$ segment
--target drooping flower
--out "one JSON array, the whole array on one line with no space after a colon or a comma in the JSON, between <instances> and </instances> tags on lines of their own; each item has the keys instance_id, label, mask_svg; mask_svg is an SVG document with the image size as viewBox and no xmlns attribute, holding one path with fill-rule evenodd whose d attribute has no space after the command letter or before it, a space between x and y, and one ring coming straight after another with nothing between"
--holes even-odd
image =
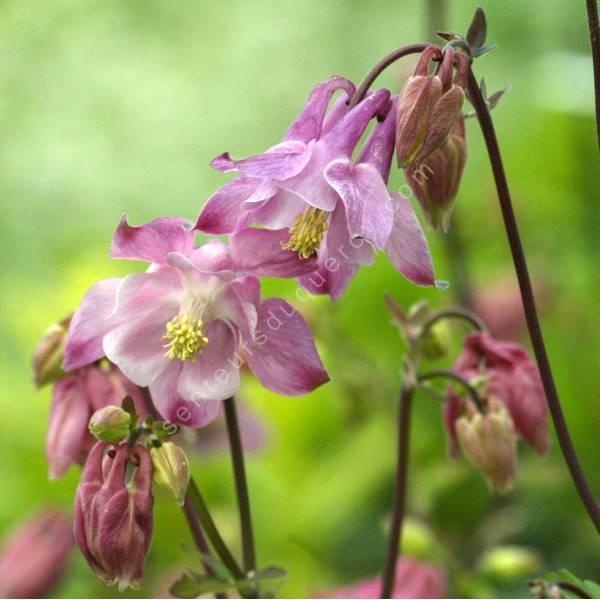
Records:
<instances>
[{"instance_id":1,"label":"drooping flower","mask_svg":"<svg viewBox=\"0 0 600 600\"><path fill-rule=\"evenodd\" d=\"M446 576L443 570L437 566L410 558L402 558L396 564L395 584L391 597L397 599L419 598L424 599L437 599L446 597L447 584ZM346 587L315 593L312 598L349 599L374 599L380 597L381 589L381 576L371 579L360 581Z\"/></svg>"},{"instance_id":2,"label":"drooping flower","mask_svg":"<svg viewBox=\"0 0 600 600\"><path fill-rule=\"evenodd\" d=\"M465 127L464 120L461 116L456 122L453 130L445 139L421 164L407 168L405 172L407 181L418 199L428 223L434 229L448 231L450 216L454 201L457 196L467 156L467 147L465 139Z\"/></svg>"},{"instance_id":3,"label":"drooping flower","mask_svg":"<svg viewBox=\"0 0 600 600\"><path fill-rule=\"evenodd\" d=\"M463 403L463 411L454 424L458 444L462 452L469 461L483 473L490 487L501 494L508 492L512 488L516 461L516 435L513 420L502 402L492 396L488 398L485 414L481 414L469 399Z\"/></svg>"},{"instance_id":4,"label":"drooping flower","mask_svg":"<svg viewBox=\"0 0 600 600\"><path fill-rule=\"evenodd\" d=\"M464 87L468 64L466 56L447 47L442 57L438 48L431 46L422 53L413 75L409 77L401 93L397 111L396 140L396 149L399 168L404 168L418 165L435 151L444 141L453 129L460 115L464 99ZM430 62L434 59L441 60L437 72L429 75ZM454 61L458 63L457 71L454 75Z\"/></svg>"},{"instance_id":5,"label":"drooping flower","mask_svg":"<svg viewBox=\"0 0 600 600\"><path fill-rule=\"evenodd\" d=\"M303 112L290 130L302 129L305 121L311 123L311 141L303 143L301 152L292 153L286 141L259 155L235 161L225 154L215 159L211 166L222 171L238 171L241 175L215 193L208 201L197 222L197 229L209 233L236 233L253 224L279 232L284 236L283 247L293 251L302 259L317 258L318 272L300 278L300 283L313 293L328 294L334 299L339 298L361 265L371 263L375 247L386 251L395 267L409 279L422 286L434 283L430 252L419 223L408 201L398 194L390 193L386 187L394 148L395 104L387 90L379 90L369 95L350 111L341 97L326 116L324 110L334 87L341 88L340 77L315 87ZM371 119L377 115L381 118L365 145L357 162L353 162L352 155ZM317 104L322 108L316 116L310 107Z\"/></svg>"},{"instance_id":6,"label":"drooping flower","mask_svg":"<svg viewBox=\"0 0 600 600\"><path fill-rule=\"evenodd\" d=\"M84 462L87 454L95 441L88 429L89 419L96 410L112 405L119 406L127 395L133 398L138 414L143 416L147 414L139 389L113 364L99 365L94 362L79 368L54 384L52 394L52 402L46 439L46 454L49 465L49 475L52 480L64 475L72 464Z\"/></svg>"},{"instance_id":7,"label":"drooping flower","mask_svg":"<svg viewBox=\"0 0 600 600\"><path fill-rule=\"evenodd\" d=\"M45 598L58 581L68 563L72 541L72 520L65 514L55 509L45 509L29 520L9 537L0 554L0 598Z\"/></svg>"},{"instance_id":8,"label":"drooping flower","mask_svg":"<svg viewBox=\"0 0 600 600\"><path fill-rule=\"evenodd\" d=\"M469 334L465 342L463 351L452 369L467 380L481 380L486 396L495 398L503 403L514 423L516 431L542 455L549 449L551 443L547 420L547 403L538 369L520 344L494 340L487 331ZM461 399L453 394L445 409L446 423L452 439L455 440L455 422L461 412Z\"/></svg>"},{"instance_id":9,"label":"drooping flower","mask_svg":"<svg viewBox=\"0 0 600 600\"><path fill-rule=\"evenodd\" d=\"M109 584L117 583L121 591L128 587L137 588L142 581L144 562L151 543L153 527L152 464L148 450L138 444L130 448L127 444L116 446L97 441L89 454L76 495L75 510L75 539L86 560L96 575Z\"/></svg>"},{"instance_id":10,"label":"drooping flower","mask_svg":"<svg viewBox=\"0 0 600 600\"><path fill-rule=\"evenodd\" d=\"M281 249L279 232L248 230L235 238L230 247L216 240L194 248L195 233L184 220L169 218L158 219L140 227L131 227L123 220L116 230L112 250L113 257L143 260L152 263L146 272L132 274L122 279L111 279L99 282L88 291L73 318L65 353L65 369L74 369L107 356L138 386L148 386L156 407L170 422L197 427L207 423L218 415L221 401L233 395L239 384L239 369L245 361L266 388L287 395L304 395L329 379L315 348L311 332L301 316L289 303L277 298L261 300L258 276L266 271L284 276L300 275L312 267L291 252Z\"/></svg>"}]
</instances>

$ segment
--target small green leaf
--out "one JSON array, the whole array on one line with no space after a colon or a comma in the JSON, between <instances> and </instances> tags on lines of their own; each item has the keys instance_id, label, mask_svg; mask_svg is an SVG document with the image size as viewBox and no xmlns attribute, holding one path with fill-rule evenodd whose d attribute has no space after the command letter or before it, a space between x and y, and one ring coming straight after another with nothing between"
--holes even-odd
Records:
<instances>
[{"instance_id":1,"label":"small green leaf","mask_svg":"<svg viewBox=\"0 0 600 600\"><path fill-rule=\"evenodd\" d=\"M132 417L136 416L136 412L134 402L132 397L128 395L123 399L122 403L121 408L131 415Z\"/></svg>"},{"instance_id":2,"label":"small green leaf","mask_svg":"<svg viewBox=\"0 0 600 600\"><path fill-rule=\"evenodd\" d=\"M249 575L249 579L253 581L261 581L281 579L287 577L287 572L282 567L276 566L268 566L258 570Z\"/></svg>"},{"instance_id":3,"label":"small green leaf","mask_svg":"<svg viewBox=\"0 0 600 600\"><path fill-rule=\"evenodd\" d=\"M198 574L191 571L182 575L170 588L170 593L176 597L181 598L195 598L201 595L208 594L213 594L226 591L232 588L233 584L220 578Z\"/></svg>"}]
</instances>

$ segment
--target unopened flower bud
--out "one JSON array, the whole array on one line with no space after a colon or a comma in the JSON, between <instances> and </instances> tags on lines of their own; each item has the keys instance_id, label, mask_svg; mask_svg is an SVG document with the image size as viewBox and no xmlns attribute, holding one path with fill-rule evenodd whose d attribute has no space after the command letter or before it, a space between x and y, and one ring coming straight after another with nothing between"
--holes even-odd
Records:
<instances>
[{"instance_id":1,"label":"unopened flower bud","mask_svg":"<svg viewBox=\"0 0 600 600\"><path fill-rule=\"evenodd\" d=\"M172 492L179 506L183 505L190 477L189 466L188 460L183 450L172 442L165 442L159 447L151 448L151 456L154 469L154 482Z\"/></svg>"},{"instance_id":2,"label":"unopened flower bud","mask_svg":"<svg viewBox=\"0 0 600 600\"><path fill-rule=\"evenodd\" d=\"M534 575L540 571L542 564L540 557L537 553L525 547L513 546L498 546L485 552L480 561L479 566L480 572L486 576L491 577L497 580L508 581L520 581Z\"/></svg>"},{"instance_id":3,"label":"unopened flower bud","mask_svg":"<svg viewBox=\"0 0 600 600\"><path fill-rule=\"evenodd\" d=\"M39 387L62 378L68 374L62 368L64 350L70 319L69 317L53 325L45 332L36 349L33 358L32 363L34 374L34 381L37 387Z\"/></svg>"},{"instance_id":4,"label":"unopened flower bud","mask_svg":"<svg viewBox=\"0 0 600 600\"><path fill-rule=\"evenodd\" d=\"M55 585L67 566L72 542L72 528L71 519L63 513L53 509L47 509L32 518L14 533L6 542L0 555L0 598L45 598Z\"/></svg>"},{"instance_id":5,"label":"unopened flower bud","mask_svg":"<svg viewBox=\"0 0 600 600\"><path fill-rule=\"evenodd\" d=\"M440 319L433 324L429 329L423 341L423 355L430 360L436 360L442 358L448 354L450 350L451 340L451 330L446 319Z\"/></svg>"},{"instance_id":6,"label":"unopened flower bud","mask_svg":"<svg viewBox=\"0 0 600 600\"><path fill-rule=\"evenodd\" d=\"M438 72L433 75L428 75L428 66L431 59L439 56L439 49L431 47L424 51L413 75L408 79L400 98L397 113L396 136L396 150L399 168L404 168L419 164L441 145L453 129L460 115L464 101L464 91L460 84L454 82L452 76L455 53L452 49L446 50Z\"/></svg>"},{"instance_id":7,"label":"unopened flower bud","mask_svg":"<svg viewBox=\"0 0 600 600\"><path fill-rule=\"evenodd\" d=\"M151 543L153 524L152 465L149 453L144 447L138 445L131 447L125 444L118 446L97 442L90 452L84 467L83 475L76 494L74 537L88 563L97 576L110 584L118 582L120 592L128 587L137 588L142 581L144 562Z\"/></svg>"},{"instance_id":8,"label":"unopened flower bud","mask_svg":"<svg viewBox=\"0 0 600 600\"><path fill-rule=\"evenodd\" d=\"M502 402L491 397L488 402L486 413L482 414L468 401L466 401L466 413L456 420L455 429L458 443L465 457L477 468L482 472L491 488L502 494L507 492L512 488L516 457L516 434L513 421Z\"/></svg>"},{"instance_id":9,"label":"unopened flower bud","mask_svg":"<svg viewBox=\"0 0 600 600\"><path fill-rule=\"evenodd\" d=\"M453 130L439 146L419 165L412 166L405 171L407 181L420 203L428 223L434 229L442 229L447 232L452 207L458 192L467 156L464 121L461 116L454 126Z\"/></svg>"},{"instance_id":10,"label":"unopened flower bud","mask_svg":"<svg viewBox=\"0 0 600 600\"><path fill-rule=\"evenodd\" d=\"M118 443L128 437L130 432L131 417L130 414L118 406L113 405L109 405L94 412L89 422L89 431L99 440L112 443Z\"/></svg>"}]
</instances>

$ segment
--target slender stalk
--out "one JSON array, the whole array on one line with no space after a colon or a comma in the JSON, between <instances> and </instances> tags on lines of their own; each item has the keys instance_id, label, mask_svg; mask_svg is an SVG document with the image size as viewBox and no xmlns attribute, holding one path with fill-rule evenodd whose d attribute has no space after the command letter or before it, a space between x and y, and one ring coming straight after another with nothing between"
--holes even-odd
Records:
<instances>
[{"instance_id":1,"label":"slender stalk","mask_svg":"<svg viewBox=\"0 0 600 600\"><path fill-rule=\"evenodd\" d=\"M600 149L600 26L597 0L586 0L586 4L592 52L594 76L595 98L595 107L596 127L599 147Z\"/></svg>"},{"instance_id":2,"label":"slender stalk","mask_svg":"<svg viewBox=\"0 0 600 600\"><path fill-rule=\"evenodd\" d=\"M359 103L364 97L372 84L382 71L383 71L394 62L405 56L415 53L419 53L426 49L431 44L421 43L400 47L393 51L378 62L369 72L365 77L355 92L349 103L349 109L351 109Z\"/></svg>"},{"instance_id":3,"label":"slender stalk","mask_svg":"<svg viewBox=\"0 0 600 600\"><path fill-rule=\"evenodd\" d=\"M244 575L240 567L224 542L211 516L205 501L192 476L188 486L183 509L196 545L202 554L209 555L210 551L204 533L205 532L221 561L235 579L242 579ZM140 388L147 411L155 420L162 420L162 416L155 407L148 387ZM213 574L208 569L212 570L210 566L205 564L207 574Z\"/></svg>"},{"instance_id":4,"label":"slender stalk","mask_svg":"<svg viewBox=\"0 0 600 600\"><path fill-rule=\"evenodd\" d=\"M189 502L195 511L196 515L213 547L223 564L229 571L235 580L244 579L244 574L222 538L212 518L205 502L193 478L191 478L188 487L186 498L186 502Z\"/></svg>"},{"instance_id":5,"label":"slender stalk","mask_svg":"<svg viewBox=\"0 0 600 600\"><path fill-rule=\"evenodd\" d=\"M421 382L440 378L452 381L459 384L467 391L477 408L482 414L485 414L486 405L475 388L465 379L452 371L444 369L433 369L418 376L418 381Z\"/></svg>"},{"instance_id":6,"label":"slender stalk","mask_svg":"<svg viewBox=\"0 0 600 600\"><path fill-rule=\"evenodd\" d=\"M233 397L224 400L226 422L230 448L240 519L243 561L244 569L247 573L256 569L255 547L248 490L243 451L235 401Z\"/></svg>"},{"instance_id":7,"label":"slender stalk","mask_svg":"<svg viewBox=\"0 0 600 600\"><path fill-rule=\"evenodd\" d=\"M192 535L199 551L202 557L210 556L210 550L191 499L186 494L183 510L185 515ZM213 577L217 575L216 572L209 562L203 560L203 564L206 574ZM227 598L227 595L223 593L218 593L214 595L217 598Z\"/></svg>"},{"instance_id":8,"label":"slender stalk","mask_svg":"<svg viewBox=\"0 0 600 600\"><path fill-rule=\"evenodd\" d=\"M507 235L518 280L529 332L549 407L561 449L575 486L591 520L600 534L600 506L596 500L586 479L576 454L565 419L551 369L538 316L527 264L515 216L499 147L490 113L473 72L470 70L468 85L469 96L476 112L487 148L496 186Z\"/></svg>"},{"instance_id":9,"label":"slender stalk","mask_svg":"<svg viewBox=\"0 0 600 600\"><path fill-rule=\"evenodd\" d=\"M561 589L570 592L574 594L579 598L585 599L592 598L589 594L583 590L578 586L572 583L563 581L558 581L555 585Z\"/></svg>"},{"instance_id":10,"label":"slender stalk","mask_svg":"<svg viewBox=\"0 0 600 600\"><path fill-rule=\"evenodd\" d=\"M408 477L409 445L411 415L414 386L403 385L401 389L398 416L397 464L392 521L389 537L387 556L383 574L381 594L381 598L391 598L395 580L396 563L399 551L405 509Z\"/></svg>"},{"instance_id":11,"label":"slender stalk","mask_svg":"<svg viewBox=\"0 0 600 600\"><path fill-rule=\"evenodd\" d=\"M482 331L486 329L485 325L479 317L474 313L466 309L458 308L453 309L448 309L435 312L423 325L423 328L421 336L425 337L429 329L441 320L451 318L465 321L469 325L476 331Z\"/></svg>"}]
</instances>

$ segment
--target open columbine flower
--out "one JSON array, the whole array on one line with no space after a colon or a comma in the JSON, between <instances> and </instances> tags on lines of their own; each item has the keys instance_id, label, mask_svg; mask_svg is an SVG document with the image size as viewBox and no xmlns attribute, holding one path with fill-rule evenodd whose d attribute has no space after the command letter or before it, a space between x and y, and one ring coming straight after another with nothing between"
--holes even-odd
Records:
<instances>
[{"instance_id":1,"label":"open columbine flower","mask_svg":"<svg viewBox=\"0 0 600 600\"><path fill-rule=\"evenodd\" d=\"M334 78L316 86L304 109L282 142L259 155L236 161L224 154L214 160L211 166L220 171L238 171L240 175L215 193L208 201L197 222L197 229L209 233L234 233L244 231L253 223L278 232L285 238L281 246L296 253L301 260L317 259L318 273L300 278L301 284L313 293L328 294L334 299L339 298L360 266L372 262L374 248L385 250L396 268L409 279L420 285L432 285L434 278L430 252L419 223L408 201L398 194L389 193L387 186L395 138L395 99L391 100L388 90L380 90L369 95L352 110L348 110L346 102L352 89L346 79ZM375 126L356 163L352 159L352 154L374 116L385 117ZM325 109L333 92L342 87L346 92L326 115ZM290 133L307 132L302 141L289 142Z\"/></svg>"},{"instance_id":2,"label":"open columbine flower","mask_svg":"<svg viewBox=\"0 0 600 600\"><path fill-rule=\"evenodd\" d=\"M107 356L138 386L148 386L157 408L170 421L192 426L202 426L217 416L220 408L218 401L231 397L239 386L239 368L245 361L266 388L287 395L306 394L329 379L315 348L311 332L300 314L284 300L276 298L261 300L258 276L266 272L283 276L298 276L314 268L291 252L281 249L281 238L277 232L250 230L236 238L230 247L216 240L198 247L194 246L195 233L184 220L164 217L140 227L131 227L122 219L113 238L112 256L151 262L147 272L101 281L90 288L72 319L65 354L64 369L71 370Z\"/></svg>"}]
</instances>

